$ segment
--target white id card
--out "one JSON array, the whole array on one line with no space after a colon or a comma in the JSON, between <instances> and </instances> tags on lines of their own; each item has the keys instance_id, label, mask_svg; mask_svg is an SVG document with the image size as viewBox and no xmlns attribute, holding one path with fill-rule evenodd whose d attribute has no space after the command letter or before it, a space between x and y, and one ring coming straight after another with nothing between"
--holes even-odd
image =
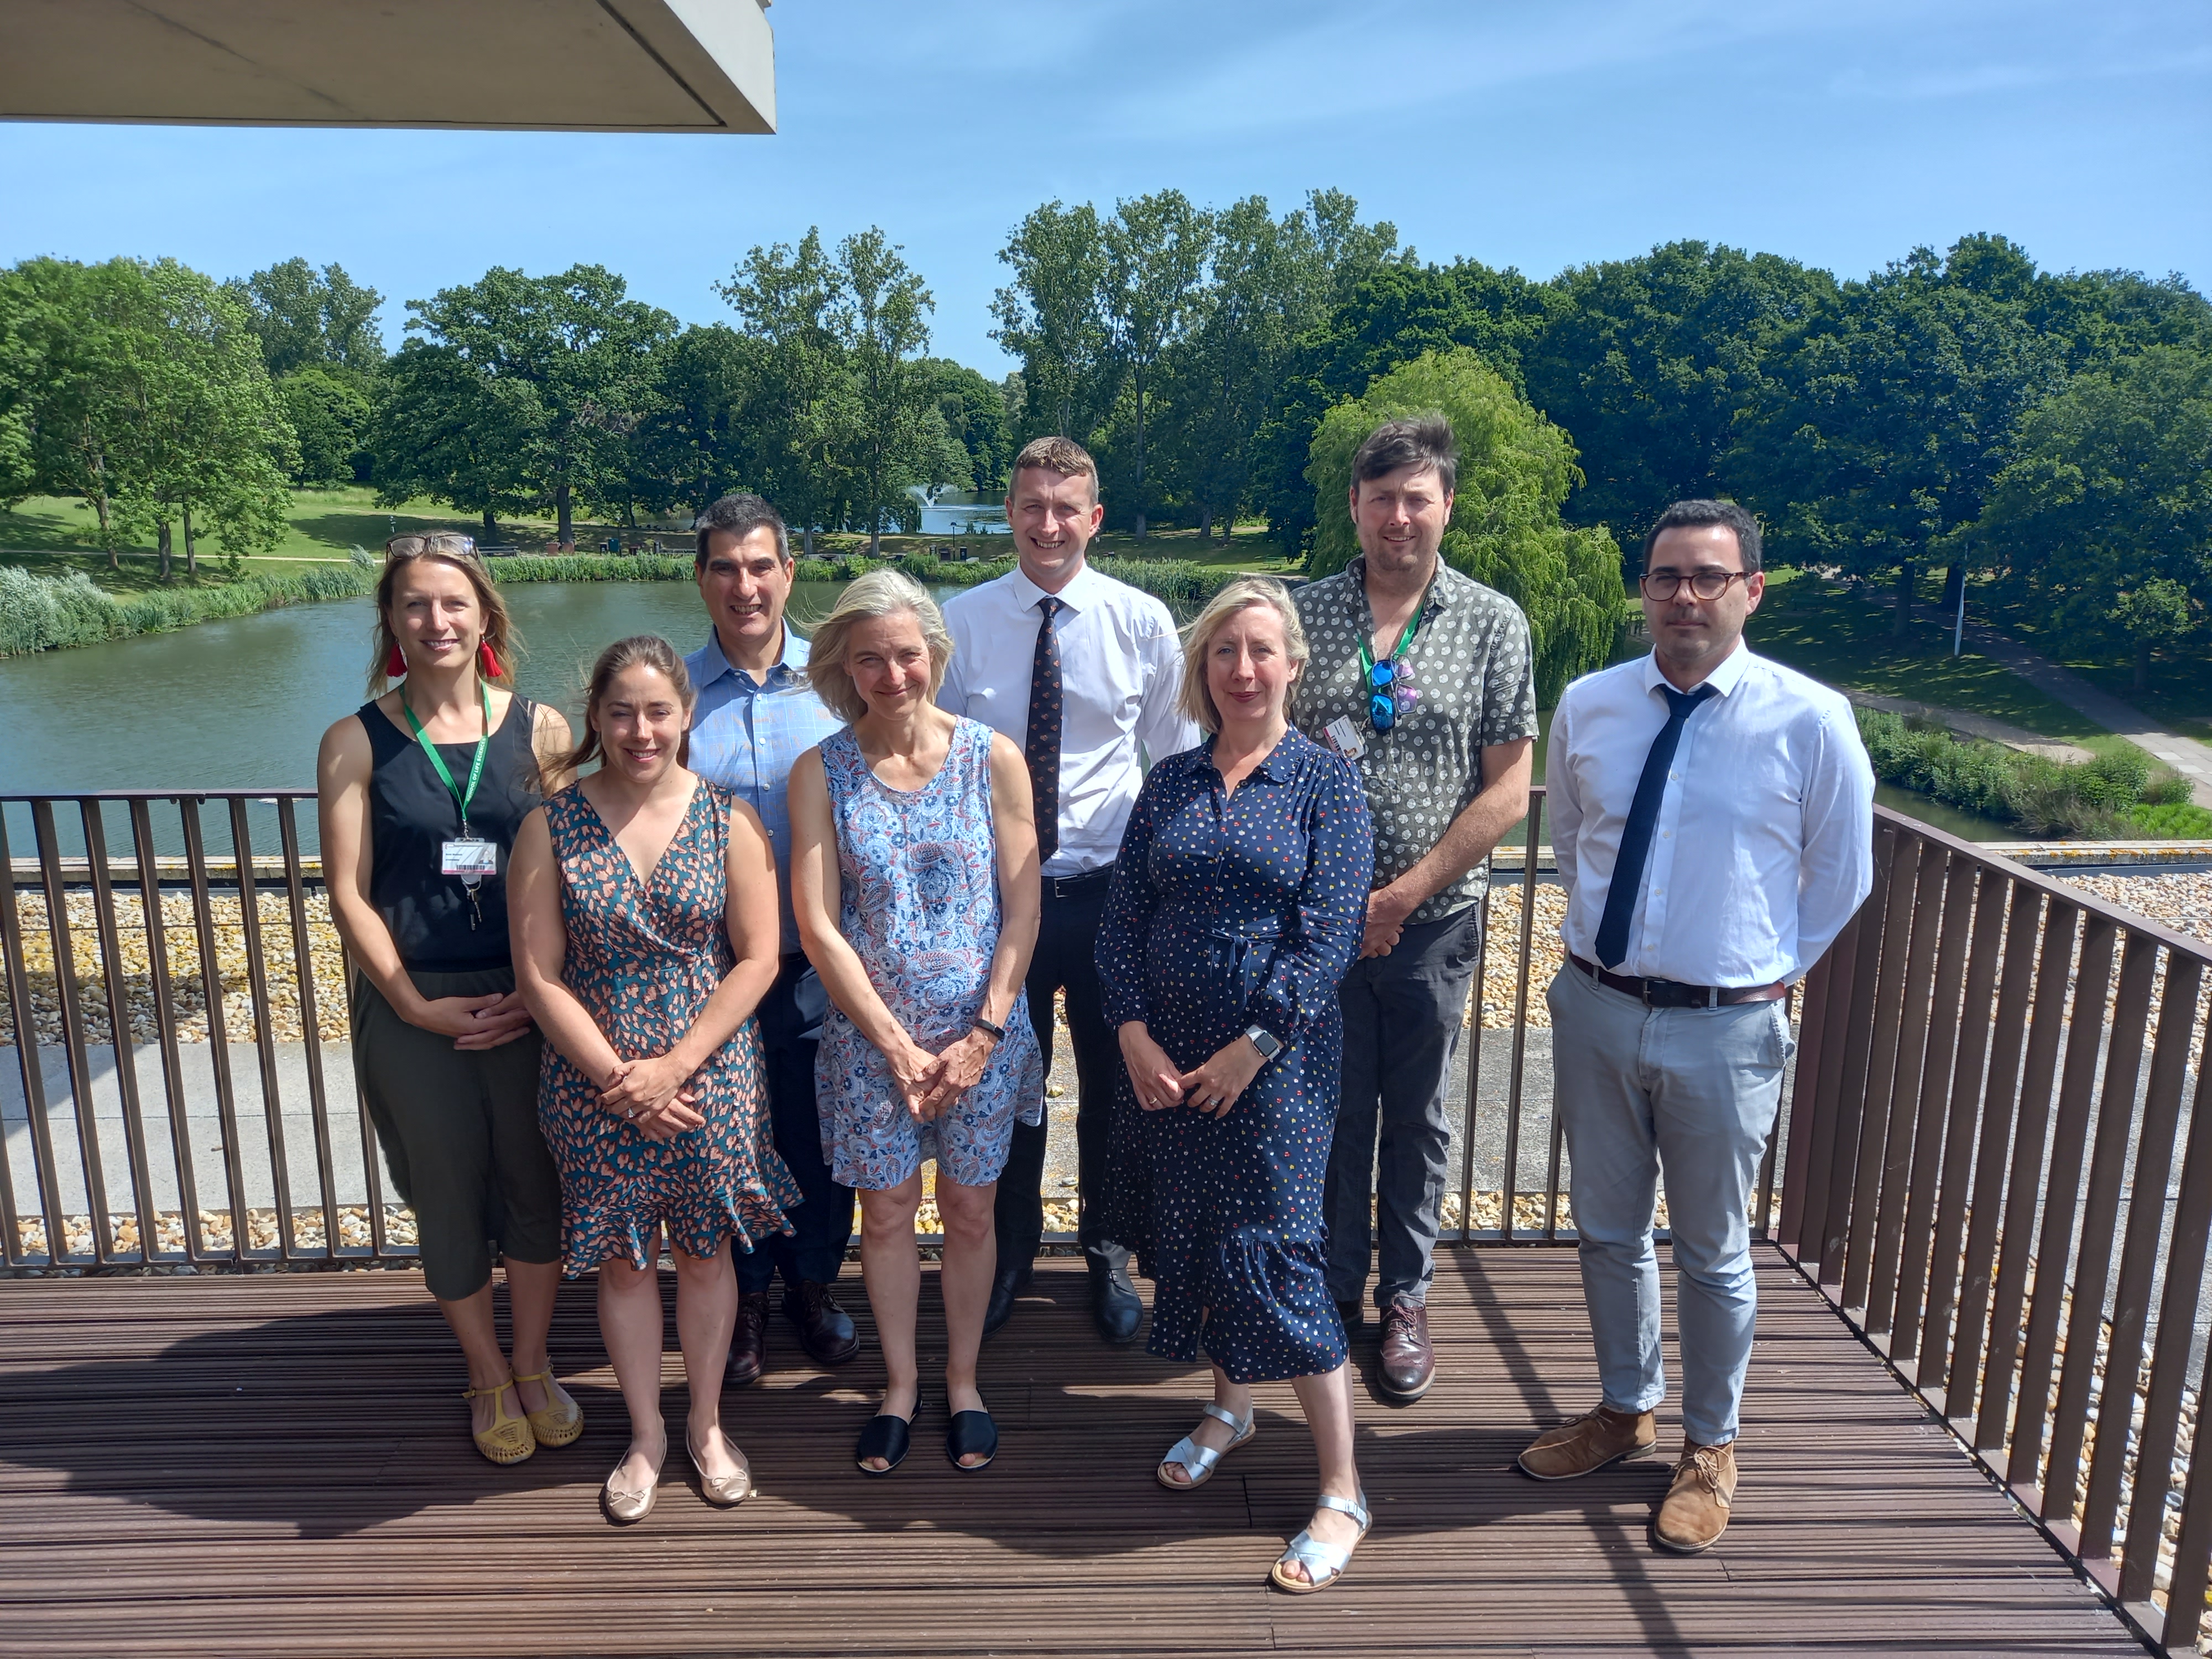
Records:
<instances>
[{"instance_id":1,"label":"white id card","mask_svg":"<svg viewBox=\"0 0 2212 1659\"><path fill-rule=\"evenodd\" d=\"M1331 746L1341 756L1348 760L1356 760L1363 755L1366 745L1348 716L1340 716L1328 723L1324 731Z\"/></svg>"},{"instance_id":2,"label":"white id card","mask_svg":"<svg viewBox=\"0 0 2212 1659\"><path fill-rule=\"evenodd\" d=\"M497 875L497 844L483 839L447 840L442 843L441 874L458 877L472 885L483 878Z\"/></svg>"}]
</instances>

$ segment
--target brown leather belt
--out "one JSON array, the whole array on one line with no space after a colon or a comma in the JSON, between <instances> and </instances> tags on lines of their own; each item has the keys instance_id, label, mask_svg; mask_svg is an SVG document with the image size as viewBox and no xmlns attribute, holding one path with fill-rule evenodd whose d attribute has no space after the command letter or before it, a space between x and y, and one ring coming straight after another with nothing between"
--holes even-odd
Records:
<instances>
[{"instance_id":1,"label":"brown leather belt","mask_svg":"<svg viewBox=\"0 0 2212 1659\"><path fill-rule=\"evenodd\" d=\"M1649 979L1612 973L1571 952L1567 959L1577 968L1604 986L1636 998L1652 1007L1708 1008L1778 1000L1788 995L1788 987L1779 983L1753 987L1725 988L1692 985L1661 979Z\"/></svg>"}]
</instances>

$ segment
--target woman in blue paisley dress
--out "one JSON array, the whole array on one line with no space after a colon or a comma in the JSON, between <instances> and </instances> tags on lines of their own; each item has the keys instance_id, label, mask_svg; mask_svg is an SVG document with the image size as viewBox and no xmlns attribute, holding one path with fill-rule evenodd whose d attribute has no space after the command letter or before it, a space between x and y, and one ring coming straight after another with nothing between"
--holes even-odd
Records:
<instances>
[{"instance_id":1,"label":"woman in blue paisley dress","mask_svg":"<svg viewBox=\"0 0 2212 1659\"><path fill-rule=\"evenodd\" d=\"M1213 1398L1197 1429L1170 1449L1155 1474L1170 1490L1194 1489L1255 1431L1254 1383L1290 1381L1314 1435L1322 1485L1314 1519L1270 1571L1274 1583L1293 1594L1320 1590L1340 1576L1369 1519L1353 1458L1353 1414L1345 1329L1328 1287L1322 1198L1340 1085L1341 1017L1336 988L1362 938L1372 861L1372 827L1363 790L1349 765L1288 726L1285 706L1308 656L1297 615L1279 582L1249 577L1228 585L1188 631L1182 684L1185 709L1210 736L1200 748L1162 760L1148 775L1125 832L1096 952L1109 1022L1116 1028L1126 1065L1116 1094L1105 1204L1111 1235L1132 1244L1156 1285L1149 1349L1166 1359L1212 1361Z\"/></svg>"},{"instance_id":2,"label":"woman in blue paisley dress","mask_svg":"<svg viewBox=\"0 0 2212 1659\"><path fill-rule=\"evenodd\" d=\"M787 1228L783 1207L799 1201L798 1188L773 1147L755 1009L779 969L775 872L768 835L753 810L683 766L693 693L681 658L664 639L642 635L608 647L591 673L583 742L568 762L572 770L596 757L601 764L530 814L517 836L508 890L519 987L546 1036L539 1094L540 1123L562 1171L565 1267L572 1276L597 1268L602 1333L631 1418L632 1443L601 1492L604 1511L618 1524L641 1520L652 1509L668 1443L659 1406L664 1327L657 1264L664 1235L678 1273L676 1320L690 1395L686 1445L708 1502L730 1508L750 1492L749 1466L720 1430L719 1401L738 1308L732 1251Z\"/></svg>"},{"instance_id":3,"label":"woman in blue paisley dress","mask_svg":"<svg viewBox=\"0 0 2212 1659\"><path fill-rule=\"evenodd\" d=\"M921 1399L915 1333L921 1274L915 1230L925 1159L938 1160L934 1193L945 1242L939 1277L947 1326L948 1459L959 1469L980 1469L995 1455L997 1433L975 1383L975 1364L996 1258L993 1206L1016 1120L1036 1124L1042 1110L1042 1066L1023 988L1039 919L1039 869L1029 778L1020 750L982 724L940 711L933 702L952 647L939 611L918 583L891 571L856 580L814 635L808 672L817 694L850 726L799 758L789 782L793 907L802 942L834 1005L825 1021L816 1073L823 1146L837 1182L860 1189L864 1276L888 1372L884 1402L860 1437L855 1461L866 1474L887 1474L905 1456Z\"/></svg>"}]
</instances>

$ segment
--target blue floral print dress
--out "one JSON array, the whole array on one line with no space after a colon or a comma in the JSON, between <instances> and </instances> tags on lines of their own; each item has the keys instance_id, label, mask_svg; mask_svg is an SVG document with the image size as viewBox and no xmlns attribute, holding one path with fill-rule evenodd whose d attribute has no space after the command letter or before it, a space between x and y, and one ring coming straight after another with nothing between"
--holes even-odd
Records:
<instances>
[{"instance_id":1,"label":"blue floral print dress","mask_svg":"<svg viewBox=\"0 0 2212 1659\"><path fill-rule=\"evenodd\" d=\"M1230 795L1213 762L1212 741L1155 765L1133 811L1112 880L1096 955L1109 1026L1140 1019L1179 1070L1191 1071L1256 1024L1285 1045L1220 1118L1182 1105L1149 1113L1139 1107L1125 1067L1117 1068L1103 1218L1108 1231L1135 1249L1156 1285L1149 1350L1186 1364L1203 1352L1240 1384L1327 1373L1345 1362L1346 1333L1327 1285L1323 1193L1339 1098L1342 1030L1337 988L1361 940L1372 866L1372 827L1363 790L1350 765L1292 729Z\"/></svg>"},{"instance_id":2,"label":"blue floral print dress","mask_svg":"<svg viewBox=\"0 0 2212 1659\"><path fill-rule=\"evenodd\" d=\"M830 737L820 747L836 832L842 895L839 931L863 962L877 994L919 1046L936 1054L967 1033L981 1006L1002 921L989 769L990 727L960 718L938 774L919 791L896 791L876 779L849 728ZM824 1154L839 1184L880 1191L901 1185L933 1156L943 1175L965 1186L995 1182L1007 1156L1014 1122L1040 1122L1043 1099L1042 1061L1024 996L1018 994L981 1079L935 1121L918 1124L901 1097L884 1057L851 1020L833 1006L825 1018L817 1061L817 1102Z\"/></svg>"},{"instance_id":3,"label":"blue floral print dress","mask_svg":"<svg viewBox=\"0 0 2212 1659\"><path fill-rule=\"evenodd\" d=\"M705 1125L659 1142L599 1104L599 1090L549 1042L541 1065L540 1122L562 1174L565 1271L576 1276L614 1258L646 1271L657 1262L662 1228L672 1246L696 1258L716 1255L726 1237L747 1252L760 1237L790 1231L783 1210L801 1200L798 1187L774 1147L757 1024L750 1018L688 1083ZM681 1038L735 962L725 921L731 794L700 780L675 837L645 881L577 784L545 802L549 830L560 869L566 944L562 978L623 1059L664 1054Z\"/></svg>"}]
</instances>

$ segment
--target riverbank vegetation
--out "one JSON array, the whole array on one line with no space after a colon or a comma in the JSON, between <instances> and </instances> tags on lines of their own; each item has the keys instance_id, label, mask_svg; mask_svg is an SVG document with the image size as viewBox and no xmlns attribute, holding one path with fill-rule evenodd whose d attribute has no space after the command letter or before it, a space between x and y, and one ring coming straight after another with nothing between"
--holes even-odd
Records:
<instances>
[{"instance_id":1,"label":"riverbank vegetation","mask_svg":"<svg viewBox=\"0 0 2212 1659\"><path fill-rule=\"evenodd\" d=\"M1877 777L1954 807L2018 826L2025 836L2113 840L2135 836L2212 838L2212 811L2191 805L2188 782L2130 744L2112 744L2087 762L2065 763L1984 741L1956 738L1948 732L1893 714L1862 708L1857 711L1858 727Z\"/></svg>"}]
</instances>

